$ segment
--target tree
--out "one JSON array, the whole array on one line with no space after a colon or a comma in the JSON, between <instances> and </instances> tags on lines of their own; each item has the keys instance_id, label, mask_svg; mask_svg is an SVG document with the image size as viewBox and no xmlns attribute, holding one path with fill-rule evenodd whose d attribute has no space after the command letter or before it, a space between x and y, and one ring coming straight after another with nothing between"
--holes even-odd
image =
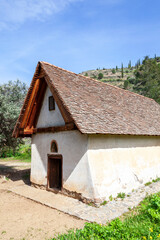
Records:
<instances>
[{"instance_id":1,"label":"tree","mask_svg":"<svg viewBox=\"0 0 160 240\"><path fill-rule=\"evenodd\" d=\"M99 72L98 77L99 80L103 78L103 74L101 72L100 74Z\"/></svg>"},{"instance_id":2,"label":"tree","mask_svg":"<svg viewBox=\"0 0 160 240\"><path fill-rule=\"evenodd\" d=\"M130 70L131 66L131 59L128 64L128 67Z\"/></svg>"},{"instance_id":3,"label":"tree","mask_svg":"<svg viewBox=\"0 0 160 240\"><path fill-rule=\"evenodd\" d=\"M152 59L147 56L146 56L142 62L142 64L139 68L135 70L135 83L133 88L136 92L148 97L155 99L159 104L160 102L160 65L158 64L157 63L156 59L152 58Z\"/></svg>"},{"instance_id":4,"label":"tree","mask_svg":"<svg viewBox=\"0 0 160 240\"><path fill-rule=\"evenodd\" d=\"M87 74L86 72L84 76L88 76L88 72Z\"/></svg>"},{"instance_id":5,"label":"tree","mask_svg":"<svg viewBox=\"0 0 160 240\"><path fill-rule=\"evenodd\" d=\"M116 72L118 70L118 66L116 66Z\"/></svg>"},{"instance_id":6,"label":"tree","mask_svg":"<svg viewBox=\"0 0 160 240\"><path fill-rule=\"evenodd\" d=\"M122 62L121 69L121 77L123 78L124 75L123 64Z\"/></svg>"},{"instance_id":7,"label":"tree","mask_svg":"<svg viewBox=\"0 0 160 240\"><path fill-rule=\"evenodd\" d=\"M112 70L112 74L115 74L116 72L114 68Z\"/></svg>"},{"instance_id":8,"label":"tree","mask_svg":"<svg viewBox=\"0 0 160 240\"><path fill-rule=\"evenodd\" d=\"M12 137L12 133L19 114L23 101L27 91L27 87L26 84L22 83L18 80L14 82L10 81L9 83L1 85L0 88L0 157L5 156L6 151L13 151L15 154L15 151L21 141L21 140L13 138Z\"/></svg>"}]
</instances>

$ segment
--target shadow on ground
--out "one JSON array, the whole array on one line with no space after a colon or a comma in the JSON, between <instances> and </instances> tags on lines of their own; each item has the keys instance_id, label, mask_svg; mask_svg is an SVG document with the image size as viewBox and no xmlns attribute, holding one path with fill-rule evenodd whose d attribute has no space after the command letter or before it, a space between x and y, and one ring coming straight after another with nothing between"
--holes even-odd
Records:
<instances>
[{"instance_id":1,"label":"shadow on ground","mask_svg":"<svg viewBox=\"0 0 160 240\"><path fill-rule=\"evenodd\" d=\"M12 180L13 181L17 181L22 180L25 184L30 185L30 168L20 169L18 169L13 166L8 166L1 164L0 165L0 176L5 176L7 178Z\"/></svg>"}]
</instances>

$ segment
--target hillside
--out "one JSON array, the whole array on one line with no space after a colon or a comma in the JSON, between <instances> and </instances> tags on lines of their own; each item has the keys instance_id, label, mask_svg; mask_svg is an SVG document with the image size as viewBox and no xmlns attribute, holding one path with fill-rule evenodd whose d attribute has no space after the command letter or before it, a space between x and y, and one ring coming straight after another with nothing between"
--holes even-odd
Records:
<instances>
[{"instance_id":1,"label":"hillside","mask_svg":"<svg viewBox=\"0 0 160 240\"><path fill-rule=\"evenodd\" d=\"M115 67L115 69L107 69L107 68L92 70L85 71L80 74L86 76L96 79L98 79L99 72L103 74L103 78L98 80L104 82L109 83L116 86L123 88L124 86L124 81L130 78L134 78L134 72L136 68L134 67L130 67L132 68L123 68L123 79L122 77L122 73L121 68L118 68L117 71Z\"/></svg>"},{"instance_id":2,"label":"hillside","mask_svg":"<svg viewBox=\"0 0 160 240\"><path fill-rule=\"evenodd\" d=\"M90 70L82 72L81 75L87 76L96 79L100 81L105 82L130 91L152 98L158 102L159 104L160 102L160 57L150 58L147 55L142 61L138 60L135 66L131 66L131 61L128 65L128 67L124 67L118 68L116 65L116 68L110 69L104 68L102 69Z\"/></svg>"}]
</instances>

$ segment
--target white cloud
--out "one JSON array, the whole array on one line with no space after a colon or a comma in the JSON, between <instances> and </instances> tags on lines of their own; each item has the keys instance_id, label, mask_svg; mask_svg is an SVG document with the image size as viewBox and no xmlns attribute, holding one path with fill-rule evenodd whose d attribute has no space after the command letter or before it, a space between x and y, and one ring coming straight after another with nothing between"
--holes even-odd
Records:
<instances>
[{"instance_id":1,"label":"white cloud","mask_svg":"<svg viewBox=\"0 0 160 240\"><path fill-rule=\"evenodd\" d=\"M56 13L62 10L68 5L74 2L80 1L82 0L0 0L0 29L5 28L9 25L12 24L17 24L22 23L29 19L43 20L48 16Z\"/></svg>"}]
</instances>

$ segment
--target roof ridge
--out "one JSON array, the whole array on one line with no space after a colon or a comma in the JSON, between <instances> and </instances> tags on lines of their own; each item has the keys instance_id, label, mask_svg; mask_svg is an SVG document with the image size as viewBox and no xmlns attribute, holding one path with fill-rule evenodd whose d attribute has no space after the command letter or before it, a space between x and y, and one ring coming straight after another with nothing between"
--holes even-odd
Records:
<instances>
[{"instance_id":1,"label":"roof ridge","mask_svg":"<svg viewBox=\"0 0 160 240\"><path fill-rule=\"evenodd\" d=\"M48 64L46 65L54 66L54 67L62 70L66 72L71 73L79 77L79 76L83 78L89 79L93 81L98 82L98 83L103 85L104 84L110 86L110 87L118 89L129 93L135 95L137 95L143 98L146 98L157 103L158 104L154 99L144 96L134 92L128 91L130 90L123 89L119 87L112 85L111 84L99 81L96 79L94 79L90 77L81 75L65 69L49 63L44 61L38 61L41 63Z\"/></svg>"}]
</instances>

